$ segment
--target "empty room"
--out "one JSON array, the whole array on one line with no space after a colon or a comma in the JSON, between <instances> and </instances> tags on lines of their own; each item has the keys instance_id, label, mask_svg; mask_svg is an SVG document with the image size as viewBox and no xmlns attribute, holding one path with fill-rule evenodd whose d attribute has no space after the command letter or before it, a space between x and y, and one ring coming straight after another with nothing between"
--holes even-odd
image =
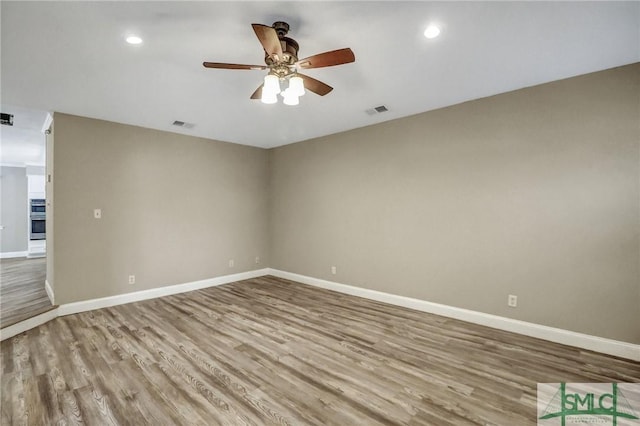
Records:
<instances>
[{"instance_id":1,"label":"empty room","mask_svg":"<svg viewBox=\"0 0 640 426\"><path fill-rule=\"evenodd\" d=\"M543 425L590 424L640 426L640 2L202 1L1 1L0 264L1 425Z\"/></svg>"}]
</instances>

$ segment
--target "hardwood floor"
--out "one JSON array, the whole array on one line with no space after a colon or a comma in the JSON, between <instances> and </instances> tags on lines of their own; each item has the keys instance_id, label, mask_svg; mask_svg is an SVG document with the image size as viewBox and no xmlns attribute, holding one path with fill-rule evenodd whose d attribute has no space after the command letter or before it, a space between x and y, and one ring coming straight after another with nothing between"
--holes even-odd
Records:
<instances>
[{"instance_id":1,"label":"hardwood floor","mask_svg":"<svg viewBox=\"0 0 640 426\"><path fill-rule=\"evenodd\" d=\"M629 361L295 283L272 277L263 277L208 289L62 317L2 343L1 424L178 425L250 424L383 425L536 425L536 382L640 382L640 363Z\"/></svg>"},{"instance_id":2,"label":"hardwood floor","mask_svg":"<svg viewBox=\"0 0 640 426\"><path fill-rule=\"evenodd\" d=\"M3 328L46 311L53 308L45 290L46 264L46 258L27 259L21 258L0 260L0 328Z\"/></svg>"}]
</instances>

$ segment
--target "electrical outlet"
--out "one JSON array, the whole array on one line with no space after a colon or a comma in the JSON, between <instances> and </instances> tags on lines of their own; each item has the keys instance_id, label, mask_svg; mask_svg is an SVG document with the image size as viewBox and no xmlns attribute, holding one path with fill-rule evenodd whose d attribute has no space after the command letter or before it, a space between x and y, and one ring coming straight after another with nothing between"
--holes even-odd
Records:
<instances>
[{"instance_id":1,"label":"electrical outlet","mask_svg":"<svg viewBox=\"0 0 640 426\"><path fill-rule=\"evenodd\" d=\"M234 263L235 264L233 259L230 259L228 263L229 267L232 268L234 267Z\"/></svg>"},{"instance_id":2,"label":"electrical outlet","mask_svg":"<svg viewBox=\"0 0 640 426\"><path fill-rule=\"evenodd\" d=\"M129 275L128 279L128 283L131 285L135 284L135 275Z\"/></svg>"},{"instance_id":3,"label":"electrical outlet","mask_svg":"<svg viewBox=\"0 0 640 426\"><path fill-rule=\"evenodd\" d=\"M509 295L508 298L508 306L513 308L517 307L517 296L515 295Z\"/></svg>"},{"instance_id":4,"label":"electrical outlet","mask_svg":"<svg viewBox=\"0 0 640 426\"><path fill-rule=\"evenodd\" d=\"M97 219L101 219L101 209L94 209L94 218Z\"/></svg>"},{"instance_id":5,"label":"electrical outlet","mask_svg":"<svg viewBox=\"0 0 640 426\"><path fill-rule=\"evenodd\" d=\"M255 259L255 264L259 264L260 262L260 257L256 256Z\"/></svg>"},{"instance_id":6,"label":"electrical outlet","mask_svg":"<svg viewBox=\"0 0 640 426\"><path fill-rule=\"evenodd\" d=\"M331 272L333 275L337 274L337 270L336 266L331 266Z\"/></svg>"}]
</instances>

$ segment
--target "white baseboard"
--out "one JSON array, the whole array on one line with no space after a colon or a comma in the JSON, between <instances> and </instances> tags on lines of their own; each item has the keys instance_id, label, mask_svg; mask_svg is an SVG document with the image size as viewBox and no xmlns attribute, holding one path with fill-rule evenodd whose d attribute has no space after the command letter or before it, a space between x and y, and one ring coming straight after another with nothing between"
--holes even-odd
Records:
<instances>
[{"instance_id":1,"label":"white baseboard","mask_svg":"<svg viewBox=\"0 0 640 426\"><path fill-rule=\"evenodd\" d=\"M61 305L57 308L37 316L5 328L0 331L0 340L12 337L57 317L97 309L207 288L266 275L270 275L330 290L443 316L567 345L621 357L640 362L640 345L585 334L460 308L338 283L269 268L216 277L209 279L95 299ZM52 302L54 301L54 293L49 283L45 281L45 288Z\"/></svg>"},{"instance_id":2,"label":"white baseboard","mask_svg":"<svg viewBox=\"0 0 640 426\"><path fill-rule=\"evenodd\" d=\"M55 300L54 293L53 289L48 281L49 280L45 280L45 290L50 301L52 305L55 305Z\"/></svg>"},{"instance_id":3,"label":"white baseboard","mask_svg":"<svg viewBox=\"0 0 640 426\"><path fill-rule=\"evenodd\" d=\"M113 296L65 304L39 315L20 322L0 330L0 340L4 340L43 324L57 317L123 304L186 292L263 276L268 274L268 269L250 271L181 284L157 288ZM45 288L53 305L54 302L54 293L48 281L45 281Z\"/></svg>"},{"instance_id":4,"label":"white baseboard","mask_svg":"<svg viewBox=\"0 0 640 426\"><path fill-rule=\"evenodd\" d=\"M31 259L34 258L42 258L46 257L46 253L44 252L30 252L27 254L27 258Z\"/></svg>"},{"instance_id":5,"label":"white baseboard","mask_svg":"<svg viewBox=\"0 0 640 426\"><path fill-rule=\"evenodd\" d=\"M268 269L256 270L212 278L198 281L156 288L112 296L60 305L58 309L58 315L62 316L123 304L166 296L192 291L234 282L263 276L268 274Z\"/></svg>"},{"instance_id":6,"label":"white baseboard","mask_svg":"<svg viewBox=\"0 0 640 426\"><path fill-rule=\"evenodd\" d=\"M426 312L520 334L545 340L616 356L640 362L640 345L600 337L532 323L441 304L426 301L338 283L274 269L268 268L269 274L278 277L326 289L382 302Z\"/></svg>"},{"instance_id":7,"label":"white baseboard","mask_svg":"<svg viewBox=\"0 0 640 426\"><path fill-rule=\"evenodd\" d=\"M0 341L10 338L36 327L56 318L58 315L58 307L51 310L25 320L4 328L0 330Z\"/></svg>"},{"instance_id":8,"label":"white baseboard","mask_svg":"<svg viewBox=\"0 0 640 426\"><path fill-rule=\"evenodd\" d=\"M0 259L11 258L27 257L28 253L27 251L20 251L16 252L4 252L0 253Z\"/></svg>"}]
</instances>

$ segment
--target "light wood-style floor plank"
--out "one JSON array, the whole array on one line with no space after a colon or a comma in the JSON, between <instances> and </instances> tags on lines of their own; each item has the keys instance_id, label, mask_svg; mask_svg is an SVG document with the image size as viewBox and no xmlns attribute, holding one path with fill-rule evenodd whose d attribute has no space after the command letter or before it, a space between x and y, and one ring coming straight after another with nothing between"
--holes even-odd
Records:
<instances>
[{"instance_id":1,"label":"light wood-style floor plank","mask_svg":"<svg viewBox=\"0 0 640 426\"><path fill-rule=\"evenodd\" d=\"M0 329L45 312L53 308L45 290L46 266L46 258L36 258L32 259L22 258L0 259Z\"/></svg>"},{"instance_id":2,"label":"light wood-style floor plank","mask_svg":"<svg viewBox=\"0 0 640 426\"><path fill-rule=\"evenodd\" d=\"M2 342L1 424L176 425L356 425L536 425L536 383L540 382L640 382L640 363L625 360L463 322L312 287L273 277L262 277L228 285L62 317Z\"/></svg>"}]
</instances>

